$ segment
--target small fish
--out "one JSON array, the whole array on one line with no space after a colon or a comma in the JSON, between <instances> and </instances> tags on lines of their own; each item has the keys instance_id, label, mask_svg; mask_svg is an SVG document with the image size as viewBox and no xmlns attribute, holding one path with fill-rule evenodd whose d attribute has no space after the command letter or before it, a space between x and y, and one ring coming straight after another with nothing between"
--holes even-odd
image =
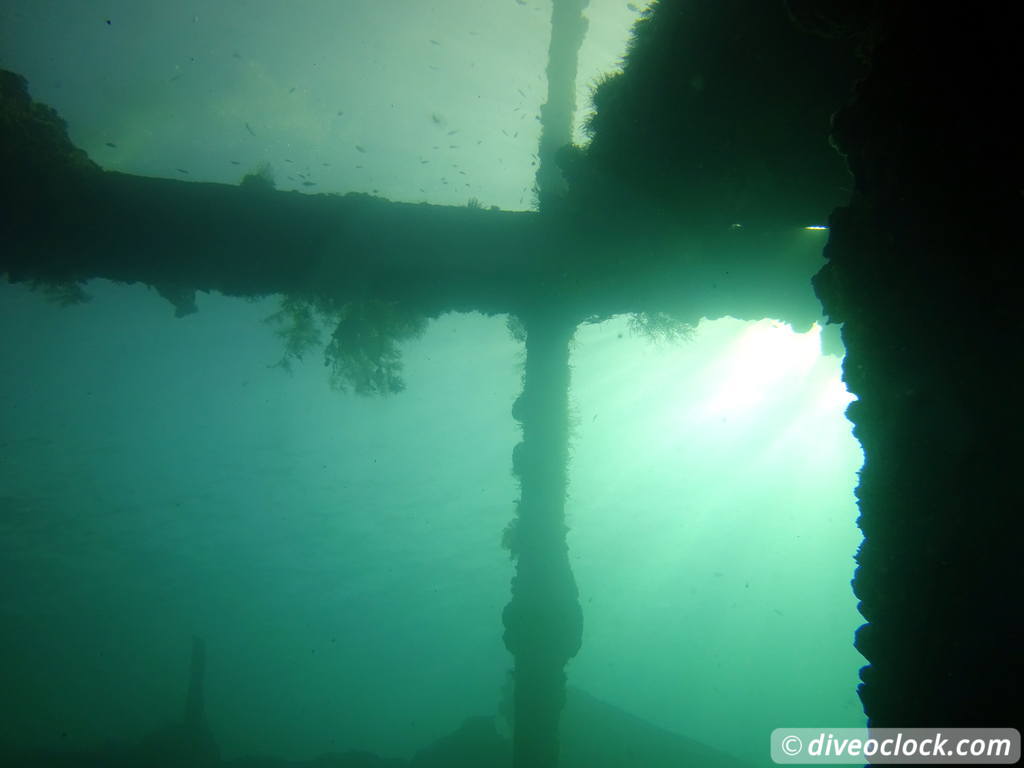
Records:
<instances>
[{"instance_id":1,"label":"small fish","mask_svg":"<svg viewBox=\"0 0 1024 768\"><path fill-rule=\"evenodd\" d=\"M344 111L339 110L336 114L337 114L339 117L344 115Z\"/></svg>"},{"instance_id":2,"label":"small fish","mask_svg":"<svg viewBox=\"0 0 1024 768\"><path fill-rule=\"evenodd\" d=\"M248 132L253 136L255 137L256 135L254 131L248 122L245 122L245 127Z\"/></svg>"},{"instance_id":3,"label":"small fish","mask_svg":"<svg viewBox=\"0 0 1024 768\"><path fill-rule=\"evenodd\" d=\"M361 153L365 153L366 151L363 147L359 145L355 145L355 149Z\"/></svg>"},{"instance_id":4,"label":"small fish","mask_svg":"<svg viewBox=\"0 0 1024 768\"><path fill-rule=\"evenodd\" d=\"M105 142L105 146L116 149L117 145L115 143L109 142Z\"/></svg>"},{"instance_id":5,"label":"small fish","mask_svg":"<svg viewBox=\"0 0 1024 768\"><path fill-rule=\"evenodd\" d=\"M232 165L240 165L240 162L236 160L233 160L229 161Z\"/></svg>"},{"instance_id":6,"label":"small fish","mask_svg":"<svg viewBox=\"0 0 1024 768\"><path fill-rule=\"evenodd\" d=\"M457 129L455 129L448 132L447 135L449 135L449 136L457 134L460 131Z\"/></svg>"},{"instance_id":7,"label":"small fish","mask_svg":"<svg viewBox=\"0 0 1024 768\"><path fill-rule=\"evenodd\" d=\"M521 89L517 89L517 91L521 96L525 98L526 96L525 92Z\"/></svg>"},{"instance_id":8,"label":"small fish","mask_svg":"<svg viewBox=\"0 0 1024 768\"><path fill-rule=\"evenodd\" d=\"M304 181L303 183L302 181L302 186L307 187L316 186L316 183L308 181Z\"/></svg>"},{"instance_id":9,"label":"small fish","mask_svg":"<svg viewBox=\"0 0 1024 768\"><path fill-rule=\"evenodd\" d=\"M428 164L429 162L429 160L420 160L421 164Z\"/></svg>"},{"instance_id":10,"label":"small fish","mask_svg":"<svg viewBox=\"0 0 1024 768\"><path fill-rule=\"evenodd\" d=\"M287 159L283 160L288 163L292 163L294 162L290 159L285 158Z\"/></svg>"},{"instance_id":11,"label":"small fish","mask_svg":"<svg viewBox=\"0 0 1024 768\"><path fill-rule=\"evenodd\" d=\"M438 41L431 39L428 41L435 46L439 46L441 45Z\"/></svg>"},{"instance_id":12,"label":"small fish","mask_svg":"<svg viewBox=\"0 0 1024 768\"><path fill-rule=\"evenodd\" d=\"M179 173L184 174L189 174L189 171L185 169L179 168L176 169Z\"/></svg>"},{"instance_id":13,"label":"small fish","mask_svg":"<svg viewBox=\"0 0 1024 768\"><path fill-rule=\"evenodd\" d=\"M296 88L297 87L293 87L287 92L290 94L295 92Z\"/></svg>"}]
</instances>

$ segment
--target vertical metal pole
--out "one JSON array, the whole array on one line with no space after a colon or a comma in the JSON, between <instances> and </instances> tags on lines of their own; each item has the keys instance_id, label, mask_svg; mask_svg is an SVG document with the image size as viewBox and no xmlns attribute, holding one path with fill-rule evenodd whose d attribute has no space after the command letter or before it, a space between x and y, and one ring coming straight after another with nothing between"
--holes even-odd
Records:
<instances>
[{"instance_id":1,"label":"vertical metal pole","mask_svg":"<svg viewBox=\"0 0 1024 768\"><path fill-rule=\"evenodd\" d=\"M551 295L538 298L538 304L518 316L526 331L526 359L523 390L512 411L522 427L523 439L513 450L513 467L520 483L520 499L509 542L518 564L512 586L512 597L503 614L505 644L514 657L513 768L556 768L559 761L559 719L565 700L565 665L579 650L582 633L582 615L576 583L569 564L564 513L567 482L568 430L569 345L577 323L558 311L558 296ZM555 159L559 149L572 141L578 54L588 25L582 12L590 0L553 0L551 37L547 70L548 96L541 108L541 131L536 187L540 211L553 212L567 189Z\"/></svg>"},{"instance_id":2,"label":"vertical metal pole","mask_svg":"<svg viewBox=\"0 0 1024 768\"><path fill-rule=\"evenodd\" d=\"M589 23L583 13L590 0L553 0L551 36L547 69L548 93L546 103L541 106L541 134L538 155L539 161L536 176L536 190L541 211L550 210L566 193L566 185L556 161L557 151L571 142L575 108L576 80L579 51Z\"/></svg>"},{"instance_id":3,"label":"vertical metal pole","mask_svg":"<svg viewBox=\"0 0 1024 768\"><path fill-rule=\"evenodd\" d=\"M513 465L520 482L521 494L510 543L518 564L512 587L512 599L503 612L505 644L515 658L513 768L555 768L559 754L559 718L565 699L565 663L579 651L582 632L582 616L577 587L569 564L564 513L567 480L568 428L569 347L576 323L555 315L541 313L521 318L526 329L526 360L523 390L514 407L514 416L522 424L523 440L514 448Z\"/></svg>"}]
</instances>

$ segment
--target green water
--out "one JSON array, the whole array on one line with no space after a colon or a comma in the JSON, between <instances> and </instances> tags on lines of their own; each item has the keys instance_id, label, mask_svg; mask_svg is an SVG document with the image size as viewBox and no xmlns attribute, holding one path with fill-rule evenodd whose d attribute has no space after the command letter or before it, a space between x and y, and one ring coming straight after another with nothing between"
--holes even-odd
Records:
<instances>
[{"instance_id":1,"label":"green water","mask_svg":"<svg viewBox=\"0 0 1024 768\"><path fill-rule=\"evenodd\" d=\"M136 739L182 714L192 635L207 641L206 713L225 758L255 754L300 758L352 748L405 757L457 728L467 715L497 715L511 658L503 646L501 618L514 568L501 541L518 496L510 455L520 433L510 411L520 388L524 350L500 317L447 314L402 348L407 391L393 398L367 399L332 391L318 351L286 373L275 367L283 348L265 320L279 305L199 294L199 313L176 321L167 302L149 288L90 284L91 303L62 311L20 287L0 287L0 747L93 748L112 739ZM800 336L770 323L702 322L692 340L669 346L632 335L626 317L579 328L572 352L569 547L584 612L583 648L568 667L569 683L639 718L763 766L768 764L768 733L778 726L861 725L853 631L861 622L849 584L859 537L852 491L862 456L846 422L838 358L821 354L816 330ZM548 3L320 1L259 5L260 13L240 13L236 4L107 2L103 8L57 0L11 0L0 5L1 64L27 76L34 97L60 110L72 140L106 171L236 185L245 173L269 164L278 189L308 193L372 192L396 201L531 209L550 18ZM577 86L577 141L590 86L618 64L637 5L591 0Z\"/></svg>"},{"instance_id":2,"label":"green water","mask_svg":"<svg viewBox=\"0 0 1024 768\"><path fill-rule=\"evenodd\" d=\"M500 538L516 497L510 454L518 436L510 411L518 389L523 350L497 317L446 315L404 349L408 392L385 400L330 392L321 360L309 359L290 375L271 367L281 348L263 319L275 306L203 296L198 314L176 322L163 301L147 289L96 283L91 304L61 311L18 287L3 287L2 324L8 344L0 382L5 411L1 573L5 675L0 736L5 744L85 747L113 738L134 738L181 713L192 634L208 642L207 713L226 757L256 753L300 757L354 748L403 757L455 728L468 715L496 713L510 659L502 644L500 618L513 570ZM756 762L767 762L767 732L778 726L860 724L852 633L859 621L849 583L858 536L851 491L861 456L844 417L837 359L817 355L817 336L726 319L701 325L693 341L667 346L631 336L625 319L580 328L573 351L573 432L568 505L571 555L585 613L584 647L568 668L570 683L658 725Z\"/></svg>"},{"instance_id":3,"label":"green water","mask_svg":"<svg viewBox=\"0 0 1024 768\"><path fill-rule=\"evenodd\" d=\"M762 743L772 729L796 722L864 724L855 691L857 670L864 660L851 646L852 630L861 623L849 585L859 534L852 488L863 456L842 413L849 396L840 382L838 359L820 355L816 331L801 335L767 321L751 324L725 319L702 323L694 340L672 347L629 338L625 321L582 329L578 339L573 385L579 424L574 443L569 511L573 562L587 615L583 650L570 667L570 676L589 690L663 726L760 763L768 762Z\"/></svg>"}]
</instances>

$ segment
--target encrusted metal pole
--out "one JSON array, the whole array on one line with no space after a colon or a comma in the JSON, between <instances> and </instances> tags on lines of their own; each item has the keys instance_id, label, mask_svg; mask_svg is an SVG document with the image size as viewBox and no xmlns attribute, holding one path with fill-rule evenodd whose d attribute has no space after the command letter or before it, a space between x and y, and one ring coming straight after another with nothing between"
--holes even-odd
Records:
<instances>
[{"instance_id":1,"label":"encrusted metal pole","mask_svg":"<svg viewBox=\"0 0 1024 768\"><path fill-rule=\"evenodd\" d=\"M195 766L220 765L220 750L206 721L204 685L206 668L206 648L204 640L194 636L192 645L189 686L187 694L183 725L181 729L172 729L172 742L149 745L156 751L164 753L160 756L178 755L179 759L173 760L174 764Z\"/></svg>"},{"instance_id":2,"label":"encrusted metal pole","mask_svg":"<svg viewBox=\"0 0 1024 768\"><path fill-rule=\"evenodd\" d=\"M582 615L576 583L569 563L564 512L567 483L568 435L569 345L578 323L562 309L558 288L542 285L530 306L517 314L525 333L526 357L523 389L512 410L521 427L523 439L513 450L513 467L521 488L516 517L510 525L506 542L517 562L511 600L503 612L505 645L514 656L513 768L555 768L559 761L559 720L565 701L565 665L581 648ZM536 188L541 213L557 215L559 201L565 197L566 185L555 159L559 148L571 143L578 55L588 24L582 12L590 0L553 0L551 37L547 70L548 96L541 108L541 131Z\"/></svg>"},{"instance_id":3,"label":"encrusted metal pole","mask_svg":"<svg viewBox=\"0 0 1024 768\"><path fill-rule=\"evenodd\" d=\"M579 52L589 24L583 12L590 0L553 0L551 37L549 47L549 56L546 70L548 86L547 101L540 108L541 134L538 155L539 161L536 176L536 189L541 212L548 211L566 194L567 186L556 161L557 151L571 143L575 110L576 78Z\"/></svg>"},{"instance_id":4,"label":"encrusted metal pole","mask_svg":"<svg viewBox=\"0 0 1024 768\"><path fill-rule=\"evenodd\" d=\"M582 632L582 614L575 580L569 565L564 514L567 481L568 429L569 345L575 329L575 321L543 310L520 317L526 333L526 359L523 391L514 405L513 414L522 426L523 439L513 450L513 467L520 483L520 500L507 542L518 563L512 586L512 598L504 612L505 644L514 657L513 760L514 768L552 768L559 763L559 717L565 701L565 663L579 651Z\"/></svg>"}]
</instances>

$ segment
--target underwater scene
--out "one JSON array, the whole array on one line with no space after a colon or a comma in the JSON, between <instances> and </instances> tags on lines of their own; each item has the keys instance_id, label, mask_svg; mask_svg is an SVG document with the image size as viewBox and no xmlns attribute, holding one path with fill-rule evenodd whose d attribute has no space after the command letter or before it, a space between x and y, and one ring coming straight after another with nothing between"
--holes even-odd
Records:
<instances>
[{"instance_id":1,"label":"underwater scene","mask_svg":"<svg viewBox=\"0 0 1024 768\"><path fill-rule=\"evenodd\" d=\"M166 189L220 185L250 196L260 215L177 224L171 192L155 197L153 221L114 216L131 259L171 264L156 279L105 268L23 279L0 284L0 456L0 761L10 765L461 766L770 766L769 733L780 726L864 727L853 633L863 623L850 583L861 538L854 490L864 457L844 412L853 399L842 382L843 342L821 314L810 282L828 235L821 217L755 230L757 209L739 202L720 231L687 244L695 254L712 253L719 237L746 237L722 259L758 261L762 244L797 277L791 283L698 276L680 283L661 257L676 241L654 234L658 205L613 205L600 223L581 213L621 194L627 183L595 186L559 153L568 191L544 180L552 135L581 156L600 129L594 103L637 40L633 24L656 13L645 5L607 0L574 3L586 22L574 48L574 88L554 93L557 14L549 0L92 2L0 0L0 67L24 76L32 99L59 112L71 143L111 177L173 180ZM173 264L214 259L232 237L256 244L276 211L337 200L365 206L344 231L369 251L382 238L413 277L390 282L359 265L343 275L310 269L303 256L326 242L314 225L272 243L282 262L272 284L255 244L231 256L239 281L169 276ZM528 234L598 264L584 279L501 276L507 267L475 222L561 215L556 233ZM394 200L413 218L453 208L448 239L425 242L377 211ZM658 265L650 282L615 276L649 261ZM459 280L431 276L432 265L459 263ZM57 260L75 261L76 246L54 236ZM559 130L550 120L557 98L573 106ZM711 76L685 80L690 93L714 89ZM340 281L339 296L310 288ZM81 197L53 200L70 211ZM450 245L468 236L465 257ZM623 234L610 246L604 226Z\"/></svg>"}]
</instances>

